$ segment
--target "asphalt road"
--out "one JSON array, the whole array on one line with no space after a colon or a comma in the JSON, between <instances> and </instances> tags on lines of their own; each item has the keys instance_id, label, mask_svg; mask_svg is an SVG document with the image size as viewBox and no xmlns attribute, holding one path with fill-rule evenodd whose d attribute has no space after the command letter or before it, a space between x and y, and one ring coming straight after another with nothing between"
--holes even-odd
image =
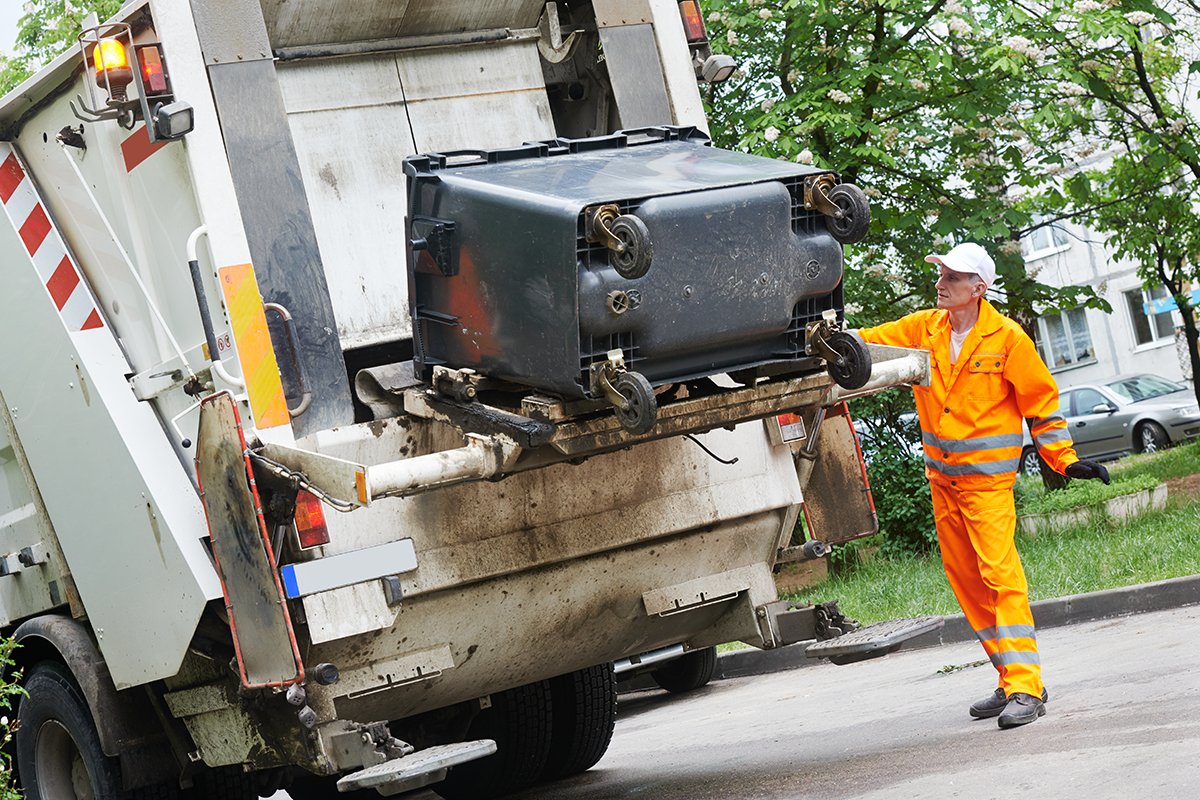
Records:
<instances>
[{"instance_id":1,"label":"asphalt road","mask_svg":"<svg viewBox=\"0 0 1200 800\"><path fill-rule=\"evenodd\" d=\"M622 697L614 742L601 763L583 775L521 794L527 800L766 798L975 799L1003 798L1192 800L1200 794L1200 609L1192 607L1039 631L1039 641L1050 698L1047 716L1026 727L1000 731L994 720L976 721L967 714L969 704L995 688L995 674L976 643L914 650L846 667L829 665L716 682L694 694L676 697L658 691Z\"/></svg>"}]
</instances>

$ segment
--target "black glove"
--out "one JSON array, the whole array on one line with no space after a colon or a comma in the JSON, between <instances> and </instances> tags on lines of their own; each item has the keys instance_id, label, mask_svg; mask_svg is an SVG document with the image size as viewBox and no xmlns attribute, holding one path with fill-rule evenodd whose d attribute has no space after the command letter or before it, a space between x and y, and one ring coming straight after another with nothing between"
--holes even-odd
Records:
<instances>
[{"instance_id":1,"label":"black glove","mask_svg":"<svg viewBox=\"0 0 1200 800\"><path fill-rule=\"evenodd\" d=\"M1080 460L1066 467L1065 471L1065 475L1070 478L1083 479L1094 479L1099 478L1106 486L1111 483L1108 471L1104 466L1093 461L1084 460Z\"/></svg>"}]
</instances>

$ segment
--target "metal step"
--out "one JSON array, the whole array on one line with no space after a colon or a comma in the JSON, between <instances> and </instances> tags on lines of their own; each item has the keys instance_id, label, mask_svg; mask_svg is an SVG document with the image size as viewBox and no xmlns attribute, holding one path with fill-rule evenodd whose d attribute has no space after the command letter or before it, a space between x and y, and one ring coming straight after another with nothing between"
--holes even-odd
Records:
<instances>
[{"instance_id":1,"label":"metal step","mask_svg":"<svg viewBox=\"0 0 1200 800\"><path fill-rule=\"evenodd\" d=\"M904 642L917 636L943 627L945 623L943 616L925 616L916 618L895 620L875 623L834 638L814 643L806 648L806 655L811 658L827 657L835 664L842 665L879 657L898 650Z\"/></svg>"},{"instance_id":2,"label":"metal step","mask_svg":"<svg viewBox=\"0 0 1200 800\"><path fill-rule=\"evenodd\" d=\"M346 792L362 789L376 789L381 795L389 796L419 788L445 779L447 768L493 754L498 751L494 740L485 739L430 747L406 756L369 767L343 777L337 782L338 792Z\"/></svg>"}]
</instances>

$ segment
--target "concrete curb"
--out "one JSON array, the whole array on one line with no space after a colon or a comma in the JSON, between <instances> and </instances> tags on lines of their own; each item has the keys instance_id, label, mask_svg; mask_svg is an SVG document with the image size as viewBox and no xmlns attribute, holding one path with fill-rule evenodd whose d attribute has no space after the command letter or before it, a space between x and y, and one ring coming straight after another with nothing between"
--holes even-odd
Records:
<instances>
[{"instance_id":1,"label":"concrete curb","mask_svg":"<svg viewBox=\"0 0 1200 800\"><path fill-rule=\"evenodd\" d=\"M1036 627L1049 628L1108 618L1158 611L1200 604L1200 574L1139 585L1038 601L1030 604ZM805 653L806 642L772 650L747 649L722 653L718 656L714 680L762 674L825 663L825 659L809 659ZM944 628L917 637L905 643L903 648L931 647L977 640L962 614L947 616Z\"/></svg>"}]
</instances>

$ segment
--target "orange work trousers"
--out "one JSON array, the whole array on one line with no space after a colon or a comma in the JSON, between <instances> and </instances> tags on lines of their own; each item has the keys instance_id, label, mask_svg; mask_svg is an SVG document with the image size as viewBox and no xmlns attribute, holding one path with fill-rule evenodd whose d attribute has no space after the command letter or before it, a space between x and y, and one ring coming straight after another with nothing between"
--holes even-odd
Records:
<instances>
[{"instance_id":1,"label":"orange work trousers","mask_svg":"<svg viewBox=\"0 0 1200 800\"><path fill-rule=\"evenodd\" d=\"M999 687L1009 696L1018 691L1040 698L1043 688L1033 620L1029 606L1027 582L1014 542L1016 516L1012 490L963 490L931 483L935 520L945 573L965 615L999 674Z\"/></svg>"}]
</instances>

